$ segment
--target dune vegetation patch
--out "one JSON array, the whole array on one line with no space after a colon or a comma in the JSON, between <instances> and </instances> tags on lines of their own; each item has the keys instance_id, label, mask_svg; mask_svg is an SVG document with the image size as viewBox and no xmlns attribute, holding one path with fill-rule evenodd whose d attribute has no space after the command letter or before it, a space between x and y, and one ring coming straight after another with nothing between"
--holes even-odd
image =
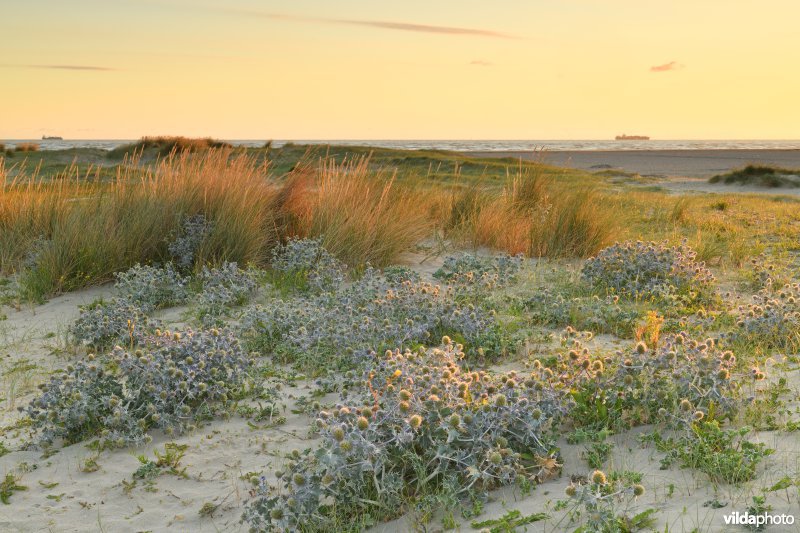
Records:
<instances>
[{"instance_id":1,"label":"dune vegetation patch","mask_svg":"<svg viewBox=\"0 0 800 533\"><path fill-rule=\"evenodd\" d=\"M189 152L174 153L152 165L140 166L133 160L119 167L113 180L86 179L67 174L44 181L33 175L4 180L0 202L0 271L18 276L25 298L36 299L112 279L114 273L137 264L163 263L182 253L175 263L181 268L192 270L227 261L242 264L266 265L273 249L281 240L294 235L319 237L331 251L355 267L366 263L383 266L428 235L431 224L413 204L411 195L368 171L363 162L323 163L312 169L312 179L304 180L301 169L283 181L270 175L268 166L245 154L234 154L229 150L211 150L195 156Z\"/></svg>"},{"instance_id":2,"label":"dune vegetation patch","mask_svg":"<svg viewBox=\"0 0 800 533\"><path fill-rule=\"evenodd\" d=\"M561 258L566 257L587 257L612 241L617 225L611 214L610 207L599 192L591 189L571 190L560 187L552 180L539 175L523 173L508 179L502 190L496 195L481 194L473 189L466 189L453 199L450 223L456 231L460 231L467 242L475 246L483 246L503 250L512 254L522 253L529 256Z\"/></svg>"},{"instance_id":3,"label":"dune vegetation patch","mask_svg":"<svg viewBox=\"0 0 800 533\"><path fill-rule=\"evenodd\" d=\"M709 179L709 183L718 183L730 185L747 185L770 188L791 187L796 187L800 186L800 170L792 170L774 166L762 165L748 165L740 169L735 170L725 174L715 175Z\"/></svg>"},{"instance_id":4,"label":"dune vegetation patch","mask_svg":"<svg viewBox=\"0 0 800 533\"><path fill-rule=\"evenodd\" d=\"M19 143L15 145L14 150L16 152L37 152L40 148L40 144L34 143L22 142L24 143Z\"/></svg>"},{"instance_id":5,"label":"dune vegetation patch","mask_svg":"<svg viewBox=\"0 0 800 533\"><path fill-rule=\"evenodd\" d=\"M198 152L217 148L233 148L230 143L208 137L204 138L194 138L179 136L145 136L136 142L118 147L108 152L108 157L113 158L120 158L126 155L131 155L138 152L152 152L158 156L167 156L173 152L179 153L187 151L190 152Z\"/></svg>"},{"instance_id":6,"label":"dune vegetation patch","mask_svg":"<svg viewBox=\"0 0 800 533\"><path fill-rule=\"evenodd\" d=\"M426 153L423 160L444 162L429 181L413 152L411 170L374 164L398 154L285 158L301 150L291 148L176 151L152 163L131 157L114 168L115 178L74 171L41 179L34 173L5 174L0 197L0 391L0 460L7 474L3 490L10 526L47 528L54 521L101 524L108 530L277 531L535 530L607 533L709 529L734 510L791 512L799 503L796 437L800 422L798 230L796 203L752 195L674 196L607 185L599 175L584 183L521 164L500 175L458 175L458 157Z\"/></svg>"}]
</instances>

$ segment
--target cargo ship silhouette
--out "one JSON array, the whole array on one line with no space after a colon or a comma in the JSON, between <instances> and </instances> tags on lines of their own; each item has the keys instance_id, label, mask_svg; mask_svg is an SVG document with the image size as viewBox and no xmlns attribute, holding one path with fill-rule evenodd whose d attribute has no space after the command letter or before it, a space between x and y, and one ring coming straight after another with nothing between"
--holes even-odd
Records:
<instances>
[{"instance_id":1,"label":"cargo ship silhouette","mask_svg":"<svg viewBox=\"0 0 800 533\"><path fill-rule=\"evenodd\" d=\"M629 135L624 134L620 135L616 135L615 140L650 140L650 136L636 135Z\"/></svg>"}]
</instances>

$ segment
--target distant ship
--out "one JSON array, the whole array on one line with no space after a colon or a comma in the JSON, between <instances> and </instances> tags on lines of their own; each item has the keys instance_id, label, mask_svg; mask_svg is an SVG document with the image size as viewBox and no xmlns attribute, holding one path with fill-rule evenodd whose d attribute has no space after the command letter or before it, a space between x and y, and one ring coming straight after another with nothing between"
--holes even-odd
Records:
<instances>
[{"instance_id":1,"label":"distant ship","mask_svg":"<svg viewBox=\"0 0 800 533\"><path fill-rule=\"evenodd\" d=\"M629 135L624 134L620 135L616 135L615 140L650 140L650 136L634 135Z\"/></svg>"},{"instance_id":2,"label":"distant ship","mask_svg":"<svg viewBox=\"0 0 800 533\"><path fill-rule=\"evenodd\" d=\"M63 140L63 137L57 136L44 136L43 134L42 139L43 140Z\"/></svg>"}]
</instances>

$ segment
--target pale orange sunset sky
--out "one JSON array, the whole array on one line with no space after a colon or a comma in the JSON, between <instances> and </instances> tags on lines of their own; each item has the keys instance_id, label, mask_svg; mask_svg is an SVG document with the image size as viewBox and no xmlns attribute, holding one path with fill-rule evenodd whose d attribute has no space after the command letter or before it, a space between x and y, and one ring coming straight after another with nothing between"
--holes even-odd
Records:
<instances>
[{"instance_id":1,"label":"pale orange sunset sky","mask_svg":"<svg viewBox=\"0 0 800 533\"><path fill-rule=\"evenodd\" d=\"M605 139L622 132L665 138L800 139L800 31L800 3L793 0L675 0L658 2L619 0L408 0L393 2L358 0L232 1L130 0L0 0L0 139L61 135L68 138L134 138L150 134L208 135L228 139Z\"/></svg>"}]
</instances>

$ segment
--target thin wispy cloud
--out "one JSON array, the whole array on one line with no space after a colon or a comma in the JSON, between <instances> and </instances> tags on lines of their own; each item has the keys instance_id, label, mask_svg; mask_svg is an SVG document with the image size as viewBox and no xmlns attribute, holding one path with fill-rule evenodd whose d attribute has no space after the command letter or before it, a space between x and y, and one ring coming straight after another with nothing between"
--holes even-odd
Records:
<instances>
[{"instance_id":1,"label":"thin wispy cloud","mask_svg":"<svg viewBox=\"0 0 800 533\"><path fill-rule=\"evenodd\" d=\"M489 67L495 65L492 62L483 60L472 60L469 64L473 66Z\"/></svg>"},{"instance_id":2,"label":"thin wispy cloud","mask_svg":"<svg viewBox=\"0 0 800 533\"><path fill-rule=\"evenodd\" d=\"M654 72L656 73L663 72L667 72L681 69L683 66L676 61L672 61L667 63L650 67L650 72Z\"/></svg>"},{"instance_id":3,"label":"thin wispy cloud","mask_svg":"<svg viewBox=\"0 0 800 533\"><path fill-rule=\"evenodd\" d=\"M87 65L58 64L3 64L2 67L11 68L37 69L56 70L81 71L113 71L118 70L110 67Z\"/></svg>"},{"instance_id":4,"label":"thin wispy cloud","mask_svg":"<svg viewBox=\"0 0 800 533\"><path fill-rule=\"evenodd\" d=\"M231 13L242 15L278 20L286 20L300 22L308 22L328 24L358 26L401 31L439 34L484 37L492 38L511 39L518 38L512 35L492 30L473 28L434 25L393 21L346 19L299 16L294 15L250 10L225 10Z\"/></svg>"}]
</instances>

